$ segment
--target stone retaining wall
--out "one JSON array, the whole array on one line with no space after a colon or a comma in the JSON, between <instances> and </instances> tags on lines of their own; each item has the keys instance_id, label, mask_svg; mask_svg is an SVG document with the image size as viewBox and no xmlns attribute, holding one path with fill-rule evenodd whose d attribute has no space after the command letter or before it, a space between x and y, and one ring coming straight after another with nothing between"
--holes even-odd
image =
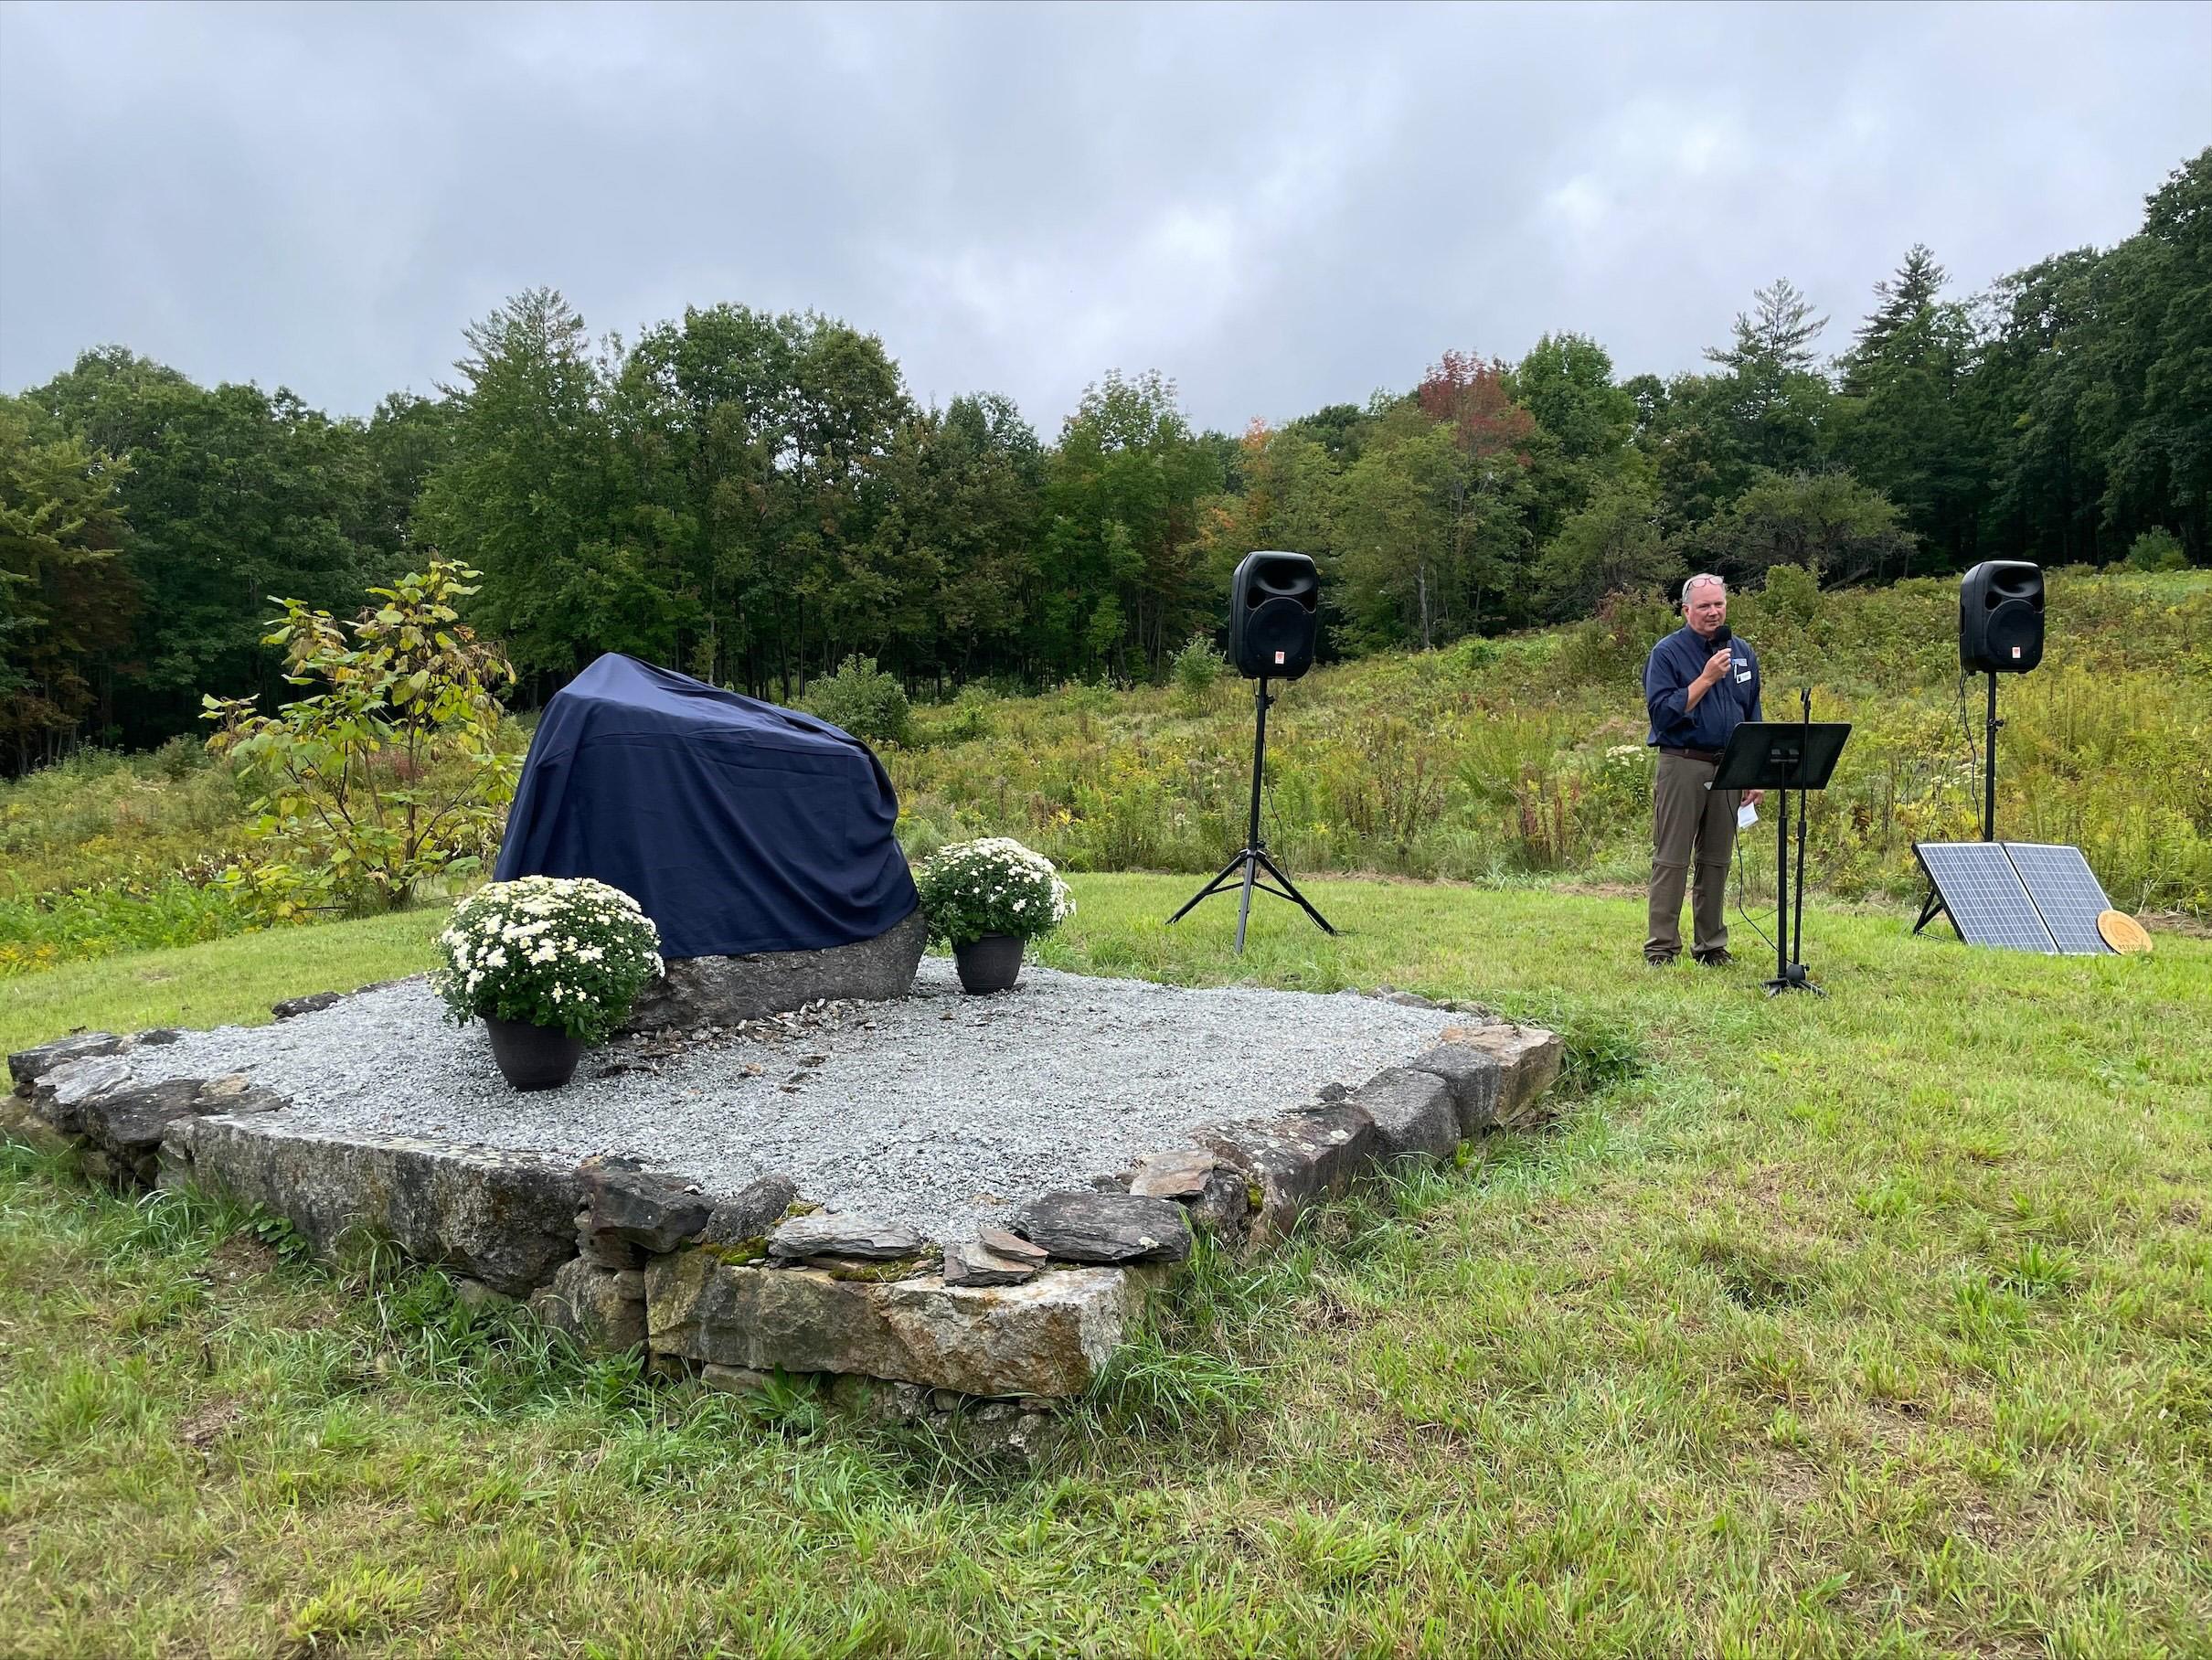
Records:
<instances>
[{"instance_id":1,"label":"stone retaining wall","mask_svg":"<svg viewBox=\"0 0 2212 1660\"><path fill-rule=\"evenodd\" d=\"M123 1188L192 1184L285 1218L324 1254L354 1235L383 1239L497 1295L519 1300L586 1346L618 1352L644 1344L657 1370L695 1372L728 1388L773 1370L858 1376L917 1389L1035 1403L1080 1395L1131 1330L1147 1293L1187 1257L1199 1229L1241 1255L1282 1240L1303 1210L1395 1160L1450 1158L1466 1139L1542 1125L1561 1058L1558 1037L1470 1013L1435 1045L1352 1091L1335 1085L1272 1117L1205 1125L1083 1188L1044 1195L972 1243L936 1247L904 1229L818 1211L778 1177L725 1196L622 1159L559 1160L410 1137L332 1133L291 1119L282 1100L240 1076L135 1082L115 1058L175 1035L83 1033L8 1057L16 1091L0 1115L0 1132L74 1148L88 1173Z\"/></svg>"}]
</instances>

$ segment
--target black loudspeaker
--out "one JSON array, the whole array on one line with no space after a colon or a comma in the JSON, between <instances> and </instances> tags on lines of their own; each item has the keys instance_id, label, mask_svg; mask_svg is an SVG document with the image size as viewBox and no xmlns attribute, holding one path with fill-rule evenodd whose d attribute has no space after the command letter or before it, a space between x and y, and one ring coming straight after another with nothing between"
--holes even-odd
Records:
<instances>
[{"instance_id":1,"label":"black loudspeaker","mask_svg":"<svg viewBox=\"0 0 2212 1660\"><path fill-rule=\"evenodd\" d=\"M1288 680L1301 677L1313 664L1319 580L1313 559L1298 553L1257 550L1247 555L1236 568L1232 580L1229 629L1229 657L1243 677Z\"/></svg>"},{"instance_id":2,"label":"black loudspeaker","mask_svg":"<svg viewBox=\"0 0 2212 1660\"><path fill-rule=\"evenodd\" d=\"M1961 665L1966 671L1986 673L2026 673L2038 666L2043 653L2045 593L2040 567L2026 561L1994 560L1982 562L1967 571L1962 580L1959 642Z\"/></svg>"}]
</instances>

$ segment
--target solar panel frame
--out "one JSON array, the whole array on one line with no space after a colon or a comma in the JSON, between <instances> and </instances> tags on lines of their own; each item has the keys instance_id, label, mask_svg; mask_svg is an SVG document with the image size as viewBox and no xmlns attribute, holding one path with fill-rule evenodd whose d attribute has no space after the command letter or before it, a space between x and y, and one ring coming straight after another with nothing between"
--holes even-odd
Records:
<instances>
[{"instance_id":1,"label":"solar panel frame","mask_svg":"<svg viewBox=\"0 0 2212 1660\"><path fill-rule=\"evenodd\" d=\"M2058 951L2063 954L2111 954L2097 926L2100 913L2111 908L2110 901L2079 849L2072 845L2001 843Z\"/></svg>"},{"instance_id":2,"label":"solar panel frame","mask_svg":"<svg viewBox=\"0 0 2212 1660\"><path fill-rule=\"evenodd\" d=\"M1914 843L1914 852L1940 896L1955 930L1964 942L2027 951L2043 954L2059 954L2060 948L2001 843Z\"/></svg>"}]
</instances>

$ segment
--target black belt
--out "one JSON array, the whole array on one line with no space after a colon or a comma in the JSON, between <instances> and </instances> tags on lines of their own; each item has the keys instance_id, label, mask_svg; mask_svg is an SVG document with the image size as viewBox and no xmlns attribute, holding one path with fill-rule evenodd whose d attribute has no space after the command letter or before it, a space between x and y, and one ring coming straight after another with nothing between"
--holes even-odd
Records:
<instances>
[{"instance_id":1,"label":"black belt","mask_svg":"<svg viewBox=\"0 0 2212 1660\"><path fill-rule=\"evenodd\" d=\"M1696 749L1661 746L1659 751L1663 755L1680 757L1710 763L1717 763L1722 758L1721 752Z\"/></svg>"}]
</instances>

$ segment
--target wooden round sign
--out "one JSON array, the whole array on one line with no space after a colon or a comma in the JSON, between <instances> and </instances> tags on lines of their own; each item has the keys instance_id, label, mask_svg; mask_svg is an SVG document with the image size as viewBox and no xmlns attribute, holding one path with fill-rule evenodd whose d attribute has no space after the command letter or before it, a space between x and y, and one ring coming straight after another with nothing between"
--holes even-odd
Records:
<instances>
[{"instance_id":1,"label":"wooden round sign","mask_svg":"<svg viewBox=\"0 0 2212 1660\"><path fill-rule=\"evenodd\" d=\"M2107 909L2100 913L2097 924L2100 936L2115 952L2126 954L2147 952L2153 948L2149 934L2133 917L2115 910Z\"/></svg>"}]
</instances>

